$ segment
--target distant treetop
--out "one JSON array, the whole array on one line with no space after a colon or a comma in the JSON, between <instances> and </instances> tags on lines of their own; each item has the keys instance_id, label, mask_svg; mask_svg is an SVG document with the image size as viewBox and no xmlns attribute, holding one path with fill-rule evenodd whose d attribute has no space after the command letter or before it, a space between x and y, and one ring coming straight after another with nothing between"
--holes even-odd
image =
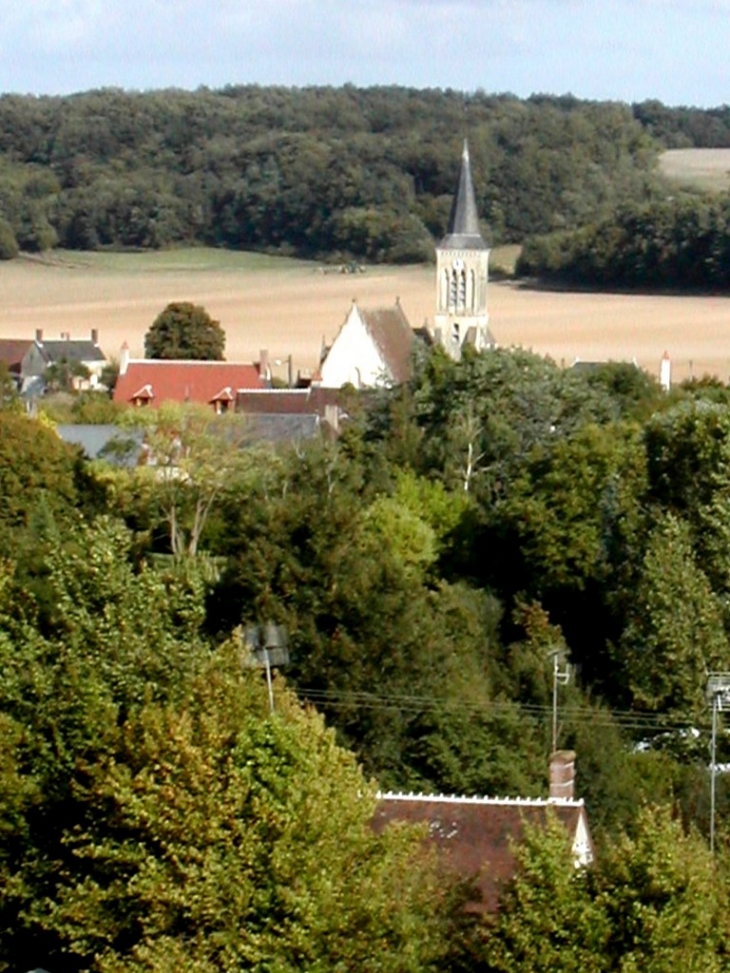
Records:
<instances>
[{"instance_id":1,"label":"distant treetop","mask_svg":"<svg viewBox=\"0 0 730 973\"><path fill-rule=\"evenodd\" d=\"M187 302L171 302L156 318L145 337L145 353L148 358L172 360L224 360L225 334L219 322L213 319L203 307Z\"/></svg>"}]
</instances>

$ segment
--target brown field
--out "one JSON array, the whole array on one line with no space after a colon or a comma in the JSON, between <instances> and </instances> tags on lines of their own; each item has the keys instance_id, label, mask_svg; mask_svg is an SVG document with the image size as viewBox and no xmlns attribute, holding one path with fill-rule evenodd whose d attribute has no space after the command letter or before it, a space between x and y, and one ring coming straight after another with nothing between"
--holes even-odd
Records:
<instances>
[{"instance_id":1,"label":"brown field","mask_svg":"<svg viewBox=\"0 0 730 973\"><path fill-rule=\"evenodd\" d=\"M398 296L413 326L433 316L435 288L433 267L369 268L362 274L325 273L314 264L239 254L220 255L202 250L159 255L61 255L45 262L27 259L0 264L0 337L32 337L38 327L50 338L69 331L74 338L87 335L93 326L99 329L101 345L108 357L118 356L122 343L127 340L133 356L142 356L144 334L157 313L171 300L190 300L204 305L222 324L227 334L226 358L252 361L264 347L274 360L292 356L295 371L315 368L323 339L333 339L354 297L363 305L389 304ZM523 346L567 365L580 360L633 360L656 376L665 349L674 361L674 379L711 374L730 381L730 297L620 295L555 292L524 289L509 283L490 284L490 325L500 346Z\"/></svg>"}]
</instances>

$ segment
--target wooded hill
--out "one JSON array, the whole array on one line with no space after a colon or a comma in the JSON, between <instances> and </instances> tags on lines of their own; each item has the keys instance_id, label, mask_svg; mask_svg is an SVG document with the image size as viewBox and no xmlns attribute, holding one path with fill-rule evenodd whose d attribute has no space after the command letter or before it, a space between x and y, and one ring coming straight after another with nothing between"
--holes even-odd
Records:
<instances>
[{"instance_id":1,"label":"wooded hill","mask_svg":"<svg viewBox=\"0 0 730 973\"><path fill-rule=\"evenodd\" d=\"M65 97L2 96L0 102L0 254L11 257L18 249L126 247L155 248L198 242L226 247L268 250L321 258L353 255L373 261L414 261L432 258L433 239L444 231L457 176L462 138L469 137L479 207L487 236L493 243L520 241L530 234L575 228L609 215L618 206L654 193L659 180L654 165L662 144L722 143L730 127L727 116L651 104L636 106L581 101L572 97L494 95L399 88L284 88L248 86L220 90L132 92L108 89Z\"/></svg>"}]
</instances>

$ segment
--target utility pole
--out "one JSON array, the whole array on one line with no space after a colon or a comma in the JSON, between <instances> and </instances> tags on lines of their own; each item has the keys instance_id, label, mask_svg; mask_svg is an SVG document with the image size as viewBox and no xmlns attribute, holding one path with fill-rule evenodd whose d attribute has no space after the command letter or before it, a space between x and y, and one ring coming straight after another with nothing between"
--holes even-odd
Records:
<instances>
[{"instance_id":1,"label":"utility pole","mask_svg":"<svg viewBox=\"0 0 730 973\"><path fill-rule=\"evenodd\" d=\"M552 719L552 748L551 753L555 753L557 749L558 725L558 685L568 685L570 679L571 671L570 663L565 662L565 668L560 670L560 663L565 660L566 651L563 649L557 649L550 652L553 664Z\"/></svg>"},{"instance_id":2,"label":"utility pole","mask_svg":"<svg viewBox=\"0 0 730 973\"><path fill-rule=\"evenodd\" d=\"M716 781L717 770L716 751L718 712L730 706L730 673L726 672L709 673L707 687L707 697L712 707L712 722L710 782L710 851L714 856L715 838Z\"/></svg>"}]
</instances>

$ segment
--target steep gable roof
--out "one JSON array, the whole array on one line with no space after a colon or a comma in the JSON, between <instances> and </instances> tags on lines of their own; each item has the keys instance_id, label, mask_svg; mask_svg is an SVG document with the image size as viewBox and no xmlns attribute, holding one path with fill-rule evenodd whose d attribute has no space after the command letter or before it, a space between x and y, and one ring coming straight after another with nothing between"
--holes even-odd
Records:
<instances>
[{"instance_id":1,"label":"steep gable roof","mask_svg":"<svg viewBox=\"0 0 730 973\"><path fill-rule=\"evenodd\" d=\"M593 852L583 801L561 799L517 799L450 797L430 795L389 793L381 795L372 824L378 833L393 822L424 823L428 828L427 842L437 849L443 866L463 879L475 879L482 899L470 905L474 911L496 911L502 886L515 874L514 844L523 837L525 825L544 826L552 812L565 828L572 843L574 859L577 863L587 864L592 860Z\"/></svg>"},{"instance_id":2,"label":"steep gable roof","mask_svg":"<svg viewBox=\"0 0 730 973\"><path fill-rule=\"evenodd\" d=\"M389 307L365 308L358 308L360 316L368 332L379 351L384 362L391 374L394 383L399 384L410 378L410 360L414 339L414 333L397 298L395 304Z\"/></svg>"},{"instance_id":3,"label":"steep gable roof","mask_svg":"<svg viewBox=\"0 0 730 973\"><path fill-rule=\"evenodd\" d=\"M263 384L258 367L253 364L210 361L150 360L133 360L128 363L124 372L120 374L114 392L114 401L129 402L143 399L158 404L165 401L181 402L213 403L217 401L234 402L238 390L262 388Z\"/></svg>"},{"instance_id":4,"label":"steep gable roof","mask_svg":"<svg viewBox=\"0 0 730 973\"><path fill-rule=\"evenodd\" d=\"M477 205L471 171L468 144L465 138L463 147L458 186L452 204L447 233L438 246L444 249L461 249L482 250L489 249L481 235Z\"/></svg>"}]
</instances>

